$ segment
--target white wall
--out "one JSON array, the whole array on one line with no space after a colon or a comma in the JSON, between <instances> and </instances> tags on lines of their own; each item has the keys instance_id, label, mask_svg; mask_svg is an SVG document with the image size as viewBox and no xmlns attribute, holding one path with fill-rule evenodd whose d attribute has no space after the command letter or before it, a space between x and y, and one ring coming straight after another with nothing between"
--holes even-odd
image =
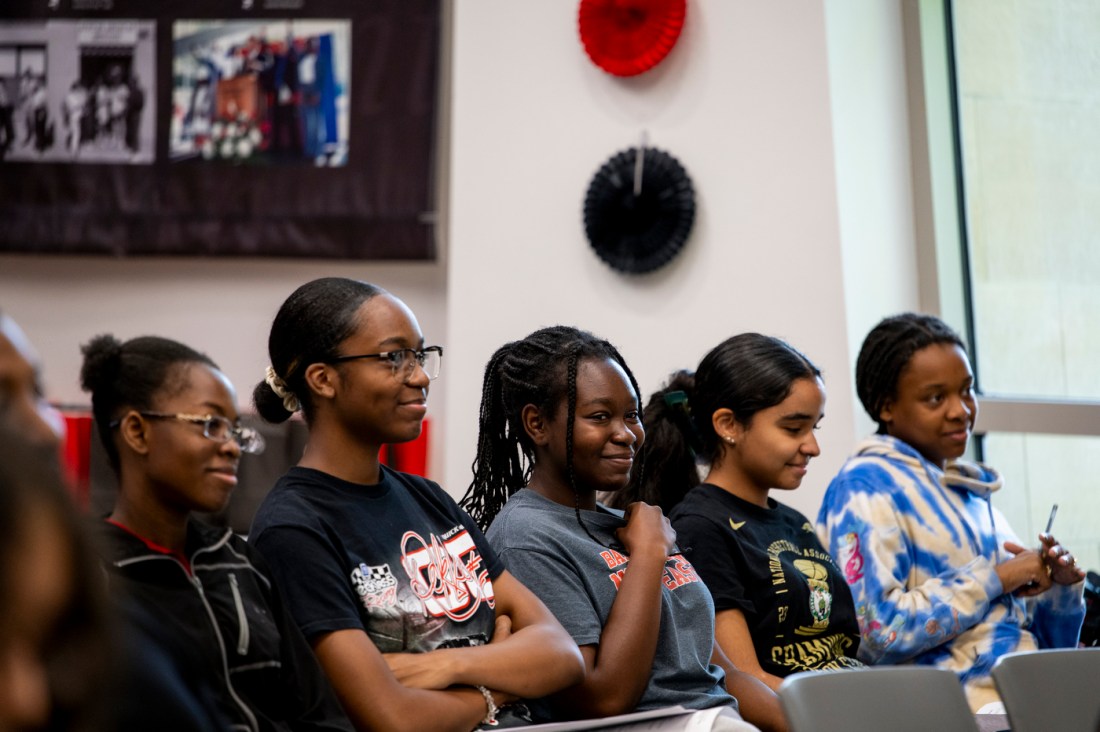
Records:
<instances>
[{"instance_id":1,"label":"white wall","mask_svg":"<svg viewBox=\"0 0 1100 732\"><path fill-rule=\"evenodd\" d=\"M588 62L576 35L576 4L552 0L472 0L455 4L448 298L449 319L447 372L445 480L451 492L460 493L469 482L482 368L491 351L504 342L556 321L585 327L616 342L647 392L656 388L671 369L693 366L708 349L736 331L756 330L786 338L822 366L829 393L826 421L820 435L823 454L790 503L814 515L825 485L856 439L848 333L848 303L845 292L829 80L825 8L822 2L691 1L683 36L665 63L642 77L625 80L608 76ZM693 236L681 257L666 269L647 277L627 278L606 268L588 248L581 223L581 203L590 177L609 156L636 143L645 128L653 145L678 156L694 180L699 208ZM884 247L905 246L910 240L881 242ZM882 33L869 21L863 32ZM886 104L905 103L892 94Z\"/></svg>"},{"instance_id":2,"label":"white wall","mask_svg":"<svg viewBox=\"0 0 1100 732\"><path fill-rule=\"evenodd\" d=\"M493 349L542 325L563 321L588 328L619 344L646 392L656 389L670 369L695 365L704 352L730 334L751 329L787 338L823 367L829 394L820 458L790 503L813 515L825 486L861 431L851 385L852 345L879 316L907 307L914 284L910 212L906 208L907 152L900 36L897 3L874 0L691 0L683 38L663 65L635 79L612 79L590 63L576 38L576 3L559 0L461 0L450 6L454 21L447 261L419 264L261 260L52 258L0 256L0 307L19 321L44 355L49 396L64 402L86 402L78 387L79 344L100 331L127 337L149 332L174 337L209 352L240 388L242 404L266 365L266 334L277 307L298 283L332 273L367 279L397 292L417 313L427 338L447 346L443 376L433 387L431 415L436 424L431 473L457 495L469 482L483 364ZM653 145L678 156L695 182L698 210L694 232L682 256L666 269L642 278L624 278L605 267L588 249L581 222L582 200L591 175L611 154L636 144L644 128Z\"/></svg>"},{"instance_id":3,"label":"white wall","mask_svg":"<svg viewBox=\"0 0 1100 732\"><path fill-rule=\"evenodd\" d=\"M376 263L297 260L245 260L0 256L0 308L20 324L43 358L48 397L65 404L86 405L90 402L79 386L80 346L96 334L109 332L122 339L149 334L172 337L207 353L219 364L237 388L239 405L246 406L267 365L267 339L272 319L285 298L300 284L321 276L345 276L371 281L399 294L415 310L427 340L442 340L446 329L443 263ZM439 397L446 385L437 381ZM435 475L441 468L432 462Z\"/></svg>"},{"instance_id":4,"label":"white wall","mask_svg":"<svg viewBox=\"0 0 1100 732\"><path fill-rule=\"evenodd\" d=\"M848 382L853 380L855 361L864 336L882 317L919 308L913 190L901 3L878 0L826 0L826 25L840 227L849 354ZM853 406L855 434L872 433L875 425L856 399Z\"/></svg>"}]
</instances>

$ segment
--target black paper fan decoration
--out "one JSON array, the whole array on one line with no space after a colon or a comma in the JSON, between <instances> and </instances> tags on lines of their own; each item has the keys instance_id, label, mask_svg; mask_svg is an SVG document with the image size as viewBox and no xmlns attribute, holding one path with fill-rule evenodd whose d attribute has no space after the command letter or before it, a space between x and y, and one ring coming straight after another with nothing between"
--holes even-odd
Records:
<instances>
[{"instance_id":1,"label":"black paper fan decoration","mask_svg":"<svg viewBox=\"0 0 1100 732\"><path fill-rule=\"evenodd\" d=\"M586 235L597 255L613 269L627 273L646 273L663 266L679 253L690 235L695 213L694 190L689 176L676 158L655 148L638 149L632 147L611 157L595 174L589 185L584 204L584 219Z\"/></svg>"}]
</instances>

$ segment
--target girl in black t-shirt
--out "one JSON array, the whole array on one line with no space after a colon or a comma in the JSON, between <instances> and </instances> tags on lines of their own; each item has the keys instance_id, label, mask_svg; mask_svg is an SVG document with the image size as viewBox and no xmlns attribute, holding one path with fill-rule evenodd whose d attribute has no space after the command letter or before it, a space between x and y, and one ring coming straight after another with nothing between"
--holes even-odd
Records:
<instances>
[{"instance_id":1,"label":"girl in black t-shirt","mask_svg":"<svg viewBox=\"0 0 1100 732\"><path fill-rule=\"evenodd\" d=\"M642 451L648 471L612 502L639 500L655 503L667 510L680 542L715 598L717 641L732 661L776 690L786 675L800 671L855 667L859 633L851 594L842 574L816 537L811 521L769 496L771 491L797 490L819 448L814 432L824 415L825 392L819 369L803 355L779 339L748 332L728 339L705 355L696 372L676 372L667 387L653 395L646 409L647 439ZM700 484L697 459L709 466L705 480Z\"/></svg>"},{"instance_id":2,"label":"girl in black t-shirt","mask_svg":"<svg viewBox=\"0 0 1100 732\"><path fill-rule=\"evenodd\" d=\"M518 699L539 697L579 681L584 669L578 650L544 605L501 566L476 526L434 482L385 469L378 460L381 446L414 440L421 432L431 380L437 376L443 349L426 345L415 316L401 300L371 284L343 278L324 278L302 285L284 302L273 323L268 343L271 364L253 396L258 412L270 422L283 422L300 409L310 430L303 457L264 500L249 535L287 591L289 606L356 727L371 730L469 730L480 723L494 724L498 708Z\"/></svg>"}]
</instances>

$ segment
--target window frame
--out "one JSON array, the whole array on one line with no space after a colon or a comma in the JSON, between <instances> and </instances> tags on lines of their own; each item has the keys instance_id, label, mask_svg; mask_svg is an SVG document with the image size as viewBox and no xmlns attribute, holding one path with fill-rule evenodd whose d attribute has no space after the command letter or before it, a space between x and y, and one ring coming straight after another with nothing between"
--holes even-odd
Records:
<instances>
[{"instance_id":1,"label":"window frame","mask_svg":"<svg viewBox=\"0 0 1100 732\"><path fill-rule=\"evenodd\" d=\"M992 394L981 390L980 353L975 352L974 319L970 289L964 181L960 141L951 6L953 0L901 0L910 123L919 301L922 312L934 313L964 333L977 378L981 409L975 432L979 439L986 434L1003 432L1090 436L1100 436L1100 400L1036 398Z\"/></svg>"}]
</instances>

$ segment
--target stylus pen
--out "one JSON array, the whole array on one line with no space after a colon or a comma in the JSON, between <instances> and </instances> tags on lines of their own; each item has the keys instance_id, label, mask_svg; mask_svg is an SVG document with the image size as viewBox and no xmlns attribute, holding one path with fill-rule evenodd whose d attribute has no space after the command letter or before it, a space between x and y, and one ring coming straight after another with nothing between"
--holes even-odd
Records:
<instances>
[{"instance_id":1,"label":"stylus pen","mask_svg":"<svg viewBox=\"0 0 1100 732\"><path fill-rule=\"evenodd\" d=\"M1049 535L1052 529L1053 522L1057 513L1058 509L1058 503L1053 504L1046 526L1045 534Z\"/></svg>"}]
</instances>

